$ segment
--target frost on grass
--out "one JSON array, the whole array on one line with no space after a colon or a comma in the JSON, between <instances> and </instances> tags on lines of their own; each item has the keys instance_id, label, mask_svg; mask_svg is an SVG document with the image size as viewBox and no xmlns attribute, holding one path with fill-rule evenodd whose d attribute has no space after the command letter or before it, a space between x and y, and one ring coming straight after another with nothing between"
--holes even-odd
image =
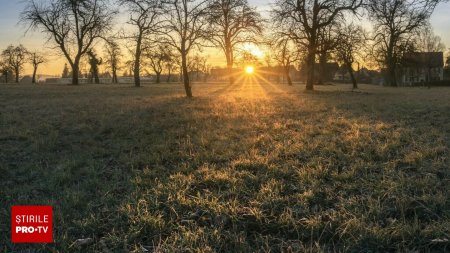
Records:
<instances>
[{"instance_id":1,"label":"frost on grass","mask_svg":"<svg viewBox=\"0 0 450 253\"><path fill-rule=\"evenodd\" d=\"M125 87L110 87L2 86L0 94L0 173L3 177L0 199L6 206L33 203L54 205L55 244L42 246L6 245L11 251L31 249L37 252L77 252L76 247L69 247L79 238L93 238L83 247L83 252L141 252L145 250L156 252L369 252L428 252L444 252L450 250L450 174L449 170L450 122L450 89L391 89L363 86L360 93L351 92L347 86L321 87L314 93L303 93L302 88L267 84L207 85L195 86L197 97L192 100L184 99L181 87L161 85L136 89ZM8 212L0 212L0 227L8 227ZM1 241L8 241L8 233L2 233Z\"/></svg>"}]
</instances>

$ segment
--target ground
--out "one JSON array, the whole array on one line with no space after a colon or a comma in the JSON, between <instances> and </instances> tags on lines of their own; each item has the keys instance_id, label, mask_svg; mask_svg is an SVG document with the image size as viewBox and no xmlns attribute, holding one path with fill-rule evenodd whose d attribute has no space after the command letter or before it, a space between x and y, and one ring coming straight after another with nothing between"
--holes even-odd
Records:
<instances>
[{"instance_id":1,"label":"ground","mask_svg":"<svg viewBox=\"0 0 450 253\"><path fill-rule=\"evenodd\" d=\"M150 85L140 88L125 86L45 86L1 85L0 93L0 252L145 252L239 252L450 252L450 88L386 88L364 85L356 92L352 92L349 85L319 86L315 92L304 92L304 86L290 87L268 83L242 83L231 86L224 84L194 84L194 100L186 99L180 84ZM10 205L52 205L54 209L54 245L13 245L10 241ZM77 246L75 239L92 238L93 242L84 246Z\"/></svg>"}]
</instances>

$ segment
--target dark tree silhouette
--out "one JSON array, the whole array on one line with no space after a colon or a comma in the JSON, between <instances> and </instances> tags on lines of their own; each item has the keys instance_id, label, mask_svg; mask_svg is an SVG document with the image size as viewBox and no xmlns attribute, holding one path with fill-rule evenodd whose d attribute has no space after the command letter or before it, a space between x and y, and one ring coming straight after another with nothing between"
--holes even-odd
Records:
<instances>
[{"instance_id":1,"label":"dark tree silhouette","mask_svg":"<svg viewBox=\"0 0 450 253\"><path fill-rule=\"evenodd\" d=\"M293 85L292 79L290 75L291 69L294 64L299 61L301 57L299 50L297 46L288 36L282 36L279 34L274 34L274 39L270 44L270 48L272 52L273 58L278 65L283 68L283 74L285 77L289 86Z\"/></svg>"},{"instance_id":2,"label":"dark tree silhouette","mask_svg":"<svg viewBox=\"0 0 450 253\"><path fill-rule=\"evenodd\" d=\"M23 45L16 46L10 45L1 54L4 61L8 66L8 68L14 71L15 77L15 82L19 84L20 73L27 59L27 55L28 53L26 49Z\"/></svg>"},{"instance_id":3,"label":"dark tree silhouette","mask_svg":"<svg viewBox=\"0 0 450 253\"><path fill-rule=\"evenodd\" d=\"M211 65L208 64L208 58L210 57L199 56L198 66L198 70L203 73L203 82L207 82L210 74Z\"/></svg>"},{"instance_id":4,"label":"dark tree silhouette","mask_svg":"<svg viewBox=\"0 0 450 253\"><path fill-rule=\"evenodd\" d=\"M158 85L161 81L161 75L164 69L164 67L165 63L171 60L170 58L171 58L170 52L167 46L159 45L155 48L149 49L145 54L149 61L149 65L153 71L156 75L156 82Z\"/></svg>"},{"instance_id":5,"label":"dark tree silhouette","mask_svg":"<svg viewBox=\"0 0 450 253\"><path fill-rule=\"evenodd\" d=\"M131 60L127 60L124 65L125 65L127 69L128 67L128 70L126 70L125 69L124 76L130 77L134 77L134 72L135 68L134 63L135 65L135 60L133 59L129 59Z\"/></svg>"},{"instance_id":6,"label":"dark tree silhouette","mask_svg":"<svg viewBox=\"0 0 450 253\"><path fill-rule=\"evenodd\" d=\"M107 55L107 59L104 63L108 64L111 70L112 76L112 81L113 85L118 83L118 79L117 72L118 72L120 68L120 64L122 55L120 47L118 43L112 40L107 40L105 48L105 54Z\"/></svg>"},{"instance_id":7,"label":"dark tree silhouette","mask_svg":"<svg viewBox=\"0 0 450 253\"><path fill-rule=\"evenodd\" d=\"M65 63L64 66L63 71L61 76L63 77L61 78L68 78L70 77L70 73L69 69L67 65L67 63Z\"/></svg>"},{"instance_id":8,"label":"dark tree silhouette","mask_svg":"<svg viewBox=\"0 0 450 253\"><path fill-rule=\"evenodd\" d=\"M300 43L307 48L307 55L306 59L307 69L307 75L306 90L313 90L314 86L315 64L319 46L319 34L322 29L332 24L336 19L340 17L346 12L355 13L363 5L363 0L277 0L275 8L272 13L274 21L283 29L285 34L298 43Z\"/></svg>"},{"instance_id":9,"label":"dark tree silhouette","mask_svg":"<svg viewBox=\"0 0 450 253\"><path fill-rule=\"evenodd\" d=\"M87 51L89 66L90 64L90 73L93 80L94 78L94 83L96 84L100 84L99 73L99 67L103 62L103 60L102 59L97 57L96 53L91 49Z\"/></svg>"},{"instance_id":10,"label":"dark tree silhouette","mask_svg":"<svg viewBox=\"0 0 450 253\"><path fill-rule=\"evenodd\" d=\"M29 25L32 30L39 30L48 36L49 41L53 41L65 57L72 68L72 85L79 85L79 76L80 62L82 58L92 46L95 41L100 38L105 36L105 34L111 30L111 26L112 20L116 12L110 9L109 5L107 0L51 0L44 2L38 3L34 0L26 0L27 5L21 16L21 21Z\"/></svg>"},{"instance_id":11,"label":"dark tree silhouette","mask_svg":"<svg viewBox=\"0 0 450 253\"><path fill-rule=\"evenodd\" d=\"M340 29L339 37L335 52L337 60L345 66L350 76L353 85L353 89L357 89L358 87L357 81L355 77L353 69L353 65L355 61L355 57L359 54L361 49L364 47L366 40L364 35L365 33L361 27L350 24Z\"/></svg>"},{"instance_id":12,"label":"dark tree silhouette","mask_svg":"<svg viewBox=\"0 0 450 253\"><path fill-rule=\"evenodd\" d=\"M188 56L193 49L201 46L200 44L201 40L205 39L205 32L207 24L206 17L206 0L166 0L164 6L166 15L165 19L164 30L165 42L177 50L181 57L181 69L186 96L189 98L193 97L188 68Z\"/></svg>"},{"instance_id":13,"label":"dark tree silhouette","mask_svg":"<svg viewBox=\"0 0 450 253\"><path fill-rule=\"evenodd\" d=\"M239 51L237 55L237 63L242 67L249 66L247 65L256 66L262 65L261 64L259 60L255 55L248 51Z\"/></svg>"},{"instance_id":14,"label":"dark tree silhouette","mask_svg":"<svg viewBox=\"0 0 450 253\"><path fill-rule=\"evenodd\" d=\"M318 34L318 48L317 52L319 61L317 74L317 84L324 84L324 79L327 75L326 70L326 64L327 64L332 52L336 47L338 42L339 34L339 25L337 24L344 22L341 17L334 21L331 24L321 29Z\"/></svg>"},{"instance_id":15,"label":"dark tree silhouette","mask_svg":"<svg viewBox=\"0 0 450 253\"><path fill-rule=\"evenodd\" d=\"M432 27L430 23L428 23L428 24L421 28L418 33L414 43L416 51L423 52L443 52L447 49L445 45L442 41L441 37L435 35Z\"/></svg>"},{"instance_id":16,"label":"dark tree silhouette","mask_svg":"<svg viewBox=\"0 0 450 253\"><path fill-rule=\"evenodd\" d=\"M34 52L29 54L29 60L33 67L32 83L35 84L36 82L36 76L39 65L40 65L46 62L46 60L45 56L41 53L37 52Z\"/></svg>"},{"instance_id":17,"label":"dark tree silhouette","mask_svg":"<svg viewBox=\"0 0 450 253\"><path fill-rule=\"evenodd\" d=\"M177 66L179 61L179 57L172 51L169 48L169 58L165 61L165 65L164 66L167 74L167 78L166 82L169 83L171 82L173 73L178 70L178 68Z\"/></svg>"},{"instance_id":18,"label":"dark tree silhouette","mask_svg":"<svg viewBox=\"0 0 450 253\"><path fill-rule=\"evenodd\" d=\"M375 1L369 1L367 7L370 18L374 26L374 55L381 64L383 68L387 68L387 76L386 81L389 86L398 86L397 81L397 68L402 55L402 48L409 43L415 33L422 27L426 25L436 6L442 0L379 0Z\"/></svg>"},{"instance_id":19,"label":"dark tree silhouette","mask_svg":"<svg viewBox=\"0 0 450 253\"><path fill-rule=\"evenodd\" d=\"M208 31L208 39L212 42L214 46L219 47L224 52L227 64L230 84L234 83L234 78L232 74L232 69L235 62L235 55L236 47L243 44L243 43L256 41L254 37L256 35L260 35L262 31L262 20L260 14L255 9L250 7L247 0L214 0L209 3L208 9L209 13L208 18L208 22L210 25Z\"/></svg>"},{"instance_id":20,"label":"dark tree silhouette","mask_svg":"<svg viewBox=\"0 0 450 253\"><path fill-rule=\"evenodd\" d=\"M125 37L133 41L135 44L133 69L135 86L140 88L141 84L140 76L141 72L141 57L143 52L147 49L145 45L151 45L149 41L153 35L159 33L161 22L160 17L162 13L162 6L161 1L157 0L120 0L121 5L127 6L130 17L128 23L136 28L136 31L130 35L125 35Z\"/></svg>"},{"instance_id":21,"label":"dark tree silhouette","mask_svg":"<svg viewBox=\"0 0 450 253\"><path fill-rule=\"evenodd\" d=\"M4 79L5 81L5 83L8 83L9 81L9 79L11 71L10 65L3 61L0 61L0 73Z\"/></svg>"},{"instance_id":22,"label":"dark tree silhouette","mask_svg":"<svg viewBox=\"0 0 450 253\"><path fill-rule=\"evenodd\" d=\"M207 62L207 58L198 54L197 54L192 57L189 58L189 64L188 69L191 76L190 75L191 80L200 81L200 73L203 73L203 81L205 81L205 77L207 77L208 67Z\"/></svg>"}]
</instances>

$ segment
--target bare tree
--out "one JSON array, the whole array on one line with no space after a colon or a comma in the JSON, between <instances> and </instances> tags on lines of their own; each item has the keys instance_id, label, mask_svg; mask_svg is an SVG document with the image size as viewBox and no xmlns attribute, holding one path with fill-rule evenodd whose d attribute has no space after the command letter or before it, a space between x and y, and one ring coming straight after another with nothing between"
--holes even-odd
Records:
<instances>
[{"instance_id":1,"label":"bare tree","mask_svg":"<svg viewBox=\"0 0 450 253\"><path fill-rule=\"evenodd\" d=\"M260 59L252 53L248 51L244 50L241 50L237 52L237 58L236 56L238 66L242 67L251 66L260 66L261 64Z\"/></svg>"},{"instance_id":2,"label":"bare tree","mask_svg":"<svg viewBox=\"0 0 450 253\"><path fill-rule=\"evenodd\" d=\"M167 83L170 83L172 79L172 74L176 71L178 70L178 66L179 58L174 52L169 49L169 57L166 61L164 66L167 74Z\"/></svg>"},{"instance_id":3,"label":"bare tree","mask_svg":"<svg viewBox=\"0 0 450 253\"><path fill-rule=\"evenodd\" d=\"M278 26L284 29L285 34L298 43L303 44L307 49L307 55L306 59L307 69L307 75L306 90L313 90L314 86L315 64L319 46L319 34L322 29L332 24L337 18L342 16L346 12L350 12L354 14L363 5L363 0L277 0L275 9L272 14L274 20Z\"/></svg>"},{"instance_id":4,"label":"bare tree","mask_svg":"<svg viewBox=\"0 0 450 253\"><path fill-rule=\"evenodd\" d=\"M220 48L224 53L226 58L230 84L234 84L234 78L232 75L232 69L234 65L236 47L248 42L254 42L255 40L253 36L262 34L262 20L260 14L255 9L250 7L247 0L212 0L208 7L209 11L208 23L210 24L208 31L208 38L215 46Z\"/></svg>"},{"instance_id":5,"label":"bare tree","mask_svg":"<svg viewBox=\"0 0 450 253\"><path fill-rule=\"evenodd\" d=\"M40 65L46 62L47 61L44 55L41 53L35 51L29 54L29 60L33 67L32 83L35 84L36 82L36 76L39 65Z\"/></svg>"},{"instance_id":6,"label":"bare tree","mask_svg":"<svg viewBox=\"0 0 450 253\"><path fill-rule=\"evenodd\" d=\"M166 13L164 34L166 39L166 42L178 51L181 57L181 69L185 91L188 98L193 97L188 68L188 56L192 49L200 47L200 41L205 38L205 31L207 24L205 17L206 11L205 6L206 0L165 0L164 8Z\"/></svg>"},{"instance_id":7,"label":"bare tree","mask_svg":"<svg viewBox=\"0 0 450 253\"><path fill-rule=\"evenodd\" d=\"M333 50L336 49L339 39L339 35L340 23L345 21L340 17L329 25L319 30L318 37L318 52L317 50L319 62L318 67L317 84L323 85L325 79L329 78L329 75L327 78L326 68L328 61L331 56Z\"/></svg>"},{"instance_id":8,"label":"bare tree","mask_svg":"<svg viewBox=\"0 0 450 253\"><path fill-rule=\"evenodd\" d=\"M271 50L273 54L273 58L278 65L283 68L283 74L285 77L289 86L293 85L292 79L290 75L291 69L294 63L300 60L300 53L297 46L288 36L281 36L278 34L274 34L274 40L271 44Z\"/></svg>"},{"instance_id":9,"label":"bare tree","mask_svg":"<svg viewBox=\"0 0 450 253\"><path fill-rule=\"evenodd\" d=\"M79 69L80 61L97 39L104 37L107 32L111 30L111 26L112 20L116 12L110 9L107 0L52 0L38 3L34 0L26 0L27 4L25 9L21 15L22 22L26 23L34 30L39 30L48 35L48 40L53 42L61 51L72 68L72 85L79 85Z\"/></svg>"},{"instance_id":10,"label":"bare tree","mask_svg":"<svg viewBox=\"0 0 450 253\"><path fill-rule=\"evenodd\" d=\"M119 71L121 59L122 55L120 47L117 42L116 42L112 40L107 40L104 52L106 54L107 58L105 61L106 64L108 64L111 70L112 76L112 83L117 85L118 81L117 71Z\"/></svg>"},{"instance_id":11,"label":"bare tree","mask_svg":"<svg viewBox=\"0 0 450 253\"><path fill-rule=\"evenodd\" d=\"M17 46L9 45L2 53L2 59L3 57L5 63L8 65L9 69L13 70L15 75L15 82L19 84L20 73L27 59L27 56L28 52L24 46L22 45Z\"/></svg>"},{"instance_id":12,"label":"bare tree","mask_svg":"<svg viewBox=\"0 0 450 253\"><path fill-rule=\"evenodd\" d=\"M133 59L129 59L131 60L127 60L124 65L129 67L128 68L126 71L125 69L124 76L130 77L133 77L134 75L133 73L135 68L134 63L135 65L135 60Z\"/></svg>"},{"instance_id":13,"label":"bare tree","mask_svg":"<svg viewBox=\"0 0 450 253\"><path fill-rule=\"evenodd\" d=\"M198 54L196 54L192 57L188 57L188 71L190 76L190 80L193 81L198 81L199 77L200 66L202 59L201 61L201 56Z\"/></svg>"},{"instance_id":14,"label":"bare tree","mask_svg":"<svg viewBox=\"0 0 450 253\"><path fill-rule=\"evenodd\" d=\"M164 67L165 63L169 61L171 56L168 47L162 45L158 45L158 47L149 49L145 54L146 56L149 60L149 64L151 68L156 75L156 82L158 85L161 81L161 75L164 69Z\"/></svg>"},{"instance_id":15,"label":"bare tree","mask_svg":"<svg viewBox=\"0 0 450 253\"><path fill-rule=\"evenodd\" d=\"M0 61L0 75L1 73L3 80L4 78L5 83L8 83L9 81L9 77L13 74L10 72L12 72L10 67L9 64L4 61Z\"/></svg>"},{"instance_id":16,"label":"bare tree","mask_svg":"<svg viewBox=\"0 0 450 253\"><path fill-rule=\"evenodd\" d=\"M414 35L418 30L426 25L430 17L436 6L442 0L378 0L376 1L370 1L367 6L370 18L374 26L374 54L379 60L383 68L387 68L387 84L393 86L397 86L397 67L401 58L401 52L405 45L410 43Z\"/></svg>"},{"instance_id":17,"label":"bare tree","mask_svg":"<svg viewBox=\"0 0 450 253\"><path fill-rule=\"evenodd\" d=\"M208 64L208 58L210 57L200 57L200 59L199 63L198 68L201 73L203 73L203 82L207 82L210 74L211 66L212 65Z\"/></svg>"},{"instance_id":18,"label":"bare tree","mask_svg":"<svg viewBox=\"0 0 450 253\"><path fill-rule=\"evenodd\" d=\"M61 76L62 78L66 78L70 77L70 74L69 69L67 65L67 63L65 63L64 66L63 71Z\"/></svg>"},{"instance_id":19,"label":"bare tree","mask_svg":"<svg viewBox=\"0 0 450 253\"><path fill-rule=\"evenodd\" d=\"M447 49L445 45L442 41L441 37L435 35L432 27L430 23L426 24L423 28L419 30L415 43L417 52L418 51L425 52L443 52Z\"/></svg>"},{"instance_id":20,"label":"bare tree","mask_svg":"<svg viewBox=\"0 0 450 253\"><path fill-rule=\"evenodd\" d=\"M191 76L190 75L191 80L199 81L204 80L202 81L206 82L208 74L209 68L208 70L209 67L207 63L208 58L199 54L197 54L192 57L189 57L188 63L189 61L188 69Z\"/></svg>"},{"instance_id":21,"label":"bare tree","mask_svg":"<svg viewBox=\"0 0 450 253\"><path fill-rule=\"evenodd\" d=\"M340 29L340 34L337 46L335 52L337 60L345 66L350 76L353 86L353 90L358 88L357 80L355 77L353 69L353 65L357 56L363 48L366 40L364 34L362 27L350 24Z\"/></svg>"},{"instance_id":22,"label":"bare tree","mask_svg":"<svg viewBox=\"0 0 450 253\"><path fill-rule=\"evenodd\" d=\"M87 52L88 58L88 62L90 66L90 73L91 81L93 80L95 84L100 84L99 73L99 66L103 63L103 59L99 58L98 57L95 52L91 49L90 48Z\"/></svg>"},{"instance_id":23,"label":"bare tree","mask_svg":"<svg viewBox=\"0 0 450 253\"><path fill-rule=\"evenodd\" d=\"M133 70L135 86L140 88L141 84L140 76L141 72L141 57L143 52L147 50L146 45L152 45L149 41L151 37L159 32L161 21L159 18L162 14L161 1L157 0L120 0L120 4L127 6L130 16L128 23L136 28L136 31L130 35L126 35L126 37L132 40L135 44Z\"/></svg>"}]
</instances>

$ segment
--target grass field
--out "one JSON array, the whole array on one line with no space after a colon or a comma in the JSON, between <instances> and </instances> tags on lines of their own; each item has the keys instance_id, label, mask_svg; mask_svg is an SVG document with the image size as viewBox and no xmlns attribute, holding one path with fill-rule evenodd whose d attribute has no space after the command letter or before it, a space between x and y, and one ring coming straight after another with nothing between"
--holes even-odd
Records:
<instances>
[{"instance_id":1,"label":"grass field","mask_svg":"<svg viewBox=\"0 0 450 253\"><path fill-rule=\"evenodd\" d=\"M358 92L352 92L349 85L317 87L317 91L306 93L303 86L288 87L283 85L243 83L235 86L198 84L194 86L194 100L184 98L181 85L157 85L140 88L101 86L0 86L0 252L146 252L223 252L450 252L450 88L383 88L363 85ZM15 245L10 242L10 205L44 205L54 206L54 245ZM92 238L93 242L82 246L73 243L80 238Z\"/></svg>"}]
</instances>

